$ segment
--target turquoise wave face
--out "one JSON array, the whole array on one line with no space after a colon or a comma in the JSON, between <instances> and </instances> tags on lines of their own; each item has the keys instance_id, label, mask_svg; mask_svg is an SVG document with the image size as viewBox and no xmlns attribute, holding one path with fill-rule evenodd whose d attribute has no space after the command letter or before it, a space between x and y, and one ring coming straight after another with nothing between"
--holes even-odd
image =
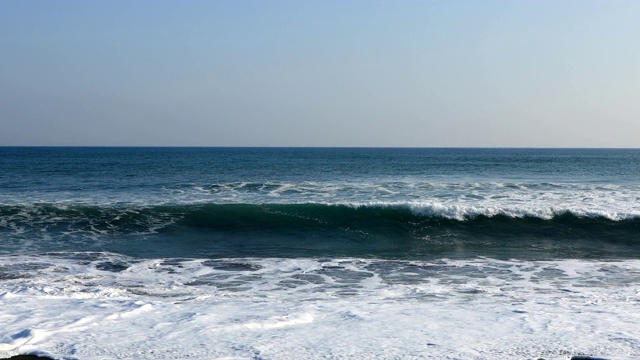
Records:
<instances>
[{"instance_id":1,"label":"turquoise wave face","mask_svg":"<svg viewBox=\"0 0 640 360\"><path fill-rule=\"evenodd\" d=\"M79 205L64 206L48 204L25 206L0 206L0 235L5 240L0 247L1 252L86 251L111 251L138 257L278 257L345 256L412 259L440 257L465 257L488 256L502 258L592 258L603 257L624 258L640 256L640 218L611 219L603 216L576 214L568 210L546 217L516 216L498 212L494 215L468 215L462 218L453 217L447 213L426 212L407 205L380 205L360 206L309 204L217 204L167 205L140 207L89 206Z\"/></svg>"}]
</instances>

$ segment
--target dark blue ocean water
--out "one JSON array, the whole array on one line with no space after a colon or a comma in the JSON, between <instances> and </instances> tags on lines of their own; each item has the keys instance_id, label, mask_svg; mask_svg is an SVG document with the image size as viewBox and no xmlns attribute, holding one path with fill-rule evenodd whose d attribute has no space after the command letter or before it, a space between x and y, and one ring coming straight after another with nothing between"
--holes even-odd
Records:
<instances>
[{"instance_id":1,"label":"dark blue ocean water","mask_svg":"<svg viewBox=\"0 0 640 360\"><path fill-rule=\"evenodd\" d=\"M640 150L566 149L418 149L346 148L0 148L0 255L89 252L111 252L140 258L163 257L221 258L248 257L356 257L411 259L490 257L532 259L577 258L637 258L640 254Z\"/></svg>"}]
</instances>

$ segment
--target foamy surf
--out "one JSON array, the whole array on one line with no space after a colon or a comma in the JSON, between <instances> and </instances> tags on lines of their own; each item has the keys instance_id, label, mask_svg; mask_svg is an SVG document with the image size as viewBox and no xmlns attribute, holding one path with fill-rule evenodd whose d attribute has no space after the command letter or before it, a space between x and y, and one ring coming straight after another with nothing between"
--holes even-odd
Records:
<instances>
[{"instance_id":1,"label":"foamy surf","mask_svg":"<svg viewBox=\"0 0 640 360\"><path fill-rule=\"evenodd\" d=\"M1 282L3 328L0 339L0 355L7 356L39 350L55 358L103 359L112 358L278 358L473 358L477 359L526 358L565 359L569 356L583 354L615 359L632 359L640 356L640 342L637 337L640 309L640 262L636 260L604 262L576 260L548 261L510 261L493 259L420 261L389 261L365 259L156 259L142 261L111 254L93 254L90 261L57 257L0 257L5 280ZM104 269L104 261L122 262L127 269ZM21 276L11 276L13 266L21 266Z\"/></svg>"}]
</instances>

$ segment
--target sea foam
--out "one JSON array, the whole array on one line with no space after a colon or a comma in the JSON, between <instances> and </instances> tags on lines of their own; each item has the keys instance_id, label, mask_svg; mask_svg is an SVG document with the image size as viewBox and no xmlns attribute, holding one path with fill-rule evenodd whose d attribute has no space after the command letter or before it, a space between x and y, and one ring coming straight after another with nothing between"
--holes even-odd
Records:
<instances>
[{"instance_id":1,"label":"sea foam","mask_svg":"<svg viewBox=\"0 0 640 360\"><path fill-rule=\"evenodd\" d=\"M398 357L495 359L500 358L532 358L561 359L580 354L627 360L640 356L640 341L637 336L640 271L639 260L601 262L580 260L528 261L481 259L464 260L400 261L349 258L339 259L135 259L104 253L31 257L17 256L0 258L3 279L0 283L2 329L0 333L0 356L39 351L55 357L101 359L122 357L144 359L196 357L201 358L394 358ZM123 264L115 269L103 266L106 262Z\"/></svg>"}]
</instances>

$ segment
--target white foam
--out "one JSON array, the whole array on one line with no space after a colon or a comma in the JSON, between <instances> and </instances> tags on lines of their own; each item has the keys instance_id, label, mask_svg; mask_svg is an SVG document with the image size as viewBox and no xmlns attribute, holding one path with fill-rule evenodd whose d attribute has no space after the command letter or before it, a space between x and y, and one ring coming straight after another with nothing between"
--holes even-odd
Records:
<instances>
[{"instance_id":1,"label":"white foam","mask_svg":"<svg viewBox=\"0 0 640 360\"><path fill-rule=\"evenodd\" d=\"M242 325L245 327L252 330L265 329L273 329L280 328L297 325L306 324L313 322L313 315L309 313L304 313L300 314L296 314L295 316L290 315L284 316L278 316L267 319L266 320L249 322Z\"/></svg>"},{"instance_id":2,"label":"white foam","mask_svg":"<svg viewBox=\"0 0 640 360\"><path fill-rule=\"evenodd\" d=\"M6 205L48 203L62 204L114 205L121 204L146 205L169 204L185 204L203 202L222 202L226 199L248 203L259 203L269 199L272 194L278 193L289 202L299 202L300 198L311 199L320 199L329 196L337 200L358 201L375 199L391 195L410 200L429 198L450 198L470 196L472 198L488 198L494 196L556 197L571 193L579 193L588 196L602 194L617 196L638 195L640 186L632 184L563 183L529 182L512 183L504 182L435 182L413 181L345 182L331 182L302 181L298 182L271 182L257 183L239 182L219 183L207 185L199 184L176 185L147 191L122 192L39 192L12 194L0 194L0 204Z\"/></svg>"},{"instance_id":3,"label":"white foam","mask_svg":"<svg viewBox=\"0 0 640 360\"><path fill-rule=\"evenodd\" d=\"M112 254L91 254L74 260L70 254L0 257L0 266L5 277L0 282L0 357L29 352L84 359L134 358L139 359L174 358L468 358L483 359L528 358L562 359L580 354L616 359L640 358L638 327L640 320L640 260L602 262L578 260L544 261L502 261L490 259L415 261L395 261L360 259L164 259L136 260ZM100 270L95 266L106 261L125 263L130 267L120 272Z\"/></svg>"}]
</instances>

